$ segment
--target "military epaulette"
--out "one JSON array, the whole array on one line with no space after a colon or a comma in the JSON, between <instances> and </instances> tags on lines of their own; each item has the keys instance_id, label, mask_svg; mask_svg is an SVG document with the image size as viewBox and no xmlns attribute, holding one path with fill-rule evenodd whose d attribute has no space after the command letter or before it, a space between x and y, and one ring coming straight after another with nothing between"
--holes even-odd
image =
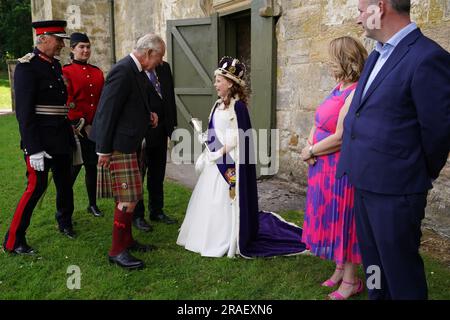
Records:
<instances>
[{"instance_id":1,"label":"military epaulette","mask_svg":"<svg viewBox=\"0 0 450 320\"><path fill-rule=\"evenodd\" d=\"M19 62L22 63L30 63L30 62L35 56L35 54L33 53L29 53L24 56L18 59Z\"/></svg>"}]
</instances>

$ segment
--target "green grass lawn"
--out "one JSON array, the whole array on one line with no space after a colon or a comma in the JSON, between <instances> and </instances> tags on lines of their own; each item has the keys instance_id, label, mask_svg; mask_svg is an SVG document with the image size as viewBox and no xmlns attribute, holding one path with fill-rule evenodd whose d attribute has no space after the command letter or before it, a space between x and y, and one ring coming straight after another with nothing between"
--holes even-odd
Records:
<instances>
[{"instance_id":1,"label":"green grass lawn","mask_svg":"<svg viewBox=\"0 0 450 320\"><path fill-rule=\"evenodd\" d=\"M58 234L54 217L55 207L55 191L52 183L41 206L35 210L27 235L28 242L40 252L37 257L14 256L0 252L0 299L285 299L289 300L304 299L323 299L331 290L319 286L334 270L333 263L310 256L280 257L269 259L253 259L205 258L176 245L178 225L154 224L154 231L147 234L135 231L134 235L140 242L158 245L158 251L135 255L145 260L146 268L141 271L128 272L108 263L107 254L111 241L113 201L100 201L99 206L106 213L106 217L96 218L86 213L87 199L81 175L75 186L75 209L74 216L75 228L79 235L74 241ZM19 147L18 128L13 115L0 117L0 135L2 139L0 150L0 173L3 184L0 200L0 235L2 240L12 217L13 211L25 186L24 165ZM431 299L450 299L450 269L426 256L425 261ZM166 198L166 211L181 222L190 196L190 190L174 183L167 182L165 186ZM67 267L77 265L81 271L81 289L69 290L67 286ZM302 217L297 211L283 213L285 218L296 223L301 223ZM366 293L354 299L367 299Z\"/></svg>"},{"instance_id":2,"label":"green grass lawn","mask_svg":"<svg viewBox=\"0 0 450 320\"><path fill-rule=\"evenodd\" d=\"M8 73L4 71L0 71L0 110L2 110L6 109L11 110L12 106L11 105L11 97L10 86L8 77Z\"/></svg>"}]
</instances>

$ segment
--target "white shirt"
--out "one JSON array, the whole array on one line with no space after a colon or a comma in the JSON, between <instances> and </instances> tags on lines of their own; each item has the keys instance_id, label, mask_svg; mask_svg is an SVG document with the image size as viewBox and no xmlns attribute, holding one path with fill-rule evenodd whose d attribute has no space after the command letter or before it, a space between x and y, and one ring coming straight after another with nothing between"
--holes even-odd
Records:
<instances>
[{"instance_id":1,"label":"white shirt","mask_svg":"<svg viewBox=\"0 0 450 320\"><path fill-rule=\"evenodd\" d=\"M133 53L131 53L129 54L131 58L132 58L136 65L140 73L141 72L143 71L143 69L140 62L139 61Z\"/></svg>"}]
</instances>

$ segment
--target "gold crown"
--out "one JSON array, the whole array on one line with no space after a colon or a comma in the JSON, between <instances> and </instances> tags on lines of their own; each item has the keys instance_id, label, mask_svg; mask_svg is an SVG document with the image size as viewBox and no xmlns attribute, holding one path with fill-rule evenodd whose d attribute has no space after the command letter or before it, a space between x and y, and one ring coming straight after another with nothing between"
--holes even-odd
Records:
<instances>
[{"instance_id":1,"label":"gold crown","mask_svg":"<svg viewBox=\"0 0 450 320\"><path fill-rule=\"evenodd\" d=\"M221 75L230 79L235 82L241 86L245 86L245 82L243 79L245 75L246 71L246 66L236 58L225 56L220 59L218 67L214 74L217 75Z\"/></svg>"}]
</instances>

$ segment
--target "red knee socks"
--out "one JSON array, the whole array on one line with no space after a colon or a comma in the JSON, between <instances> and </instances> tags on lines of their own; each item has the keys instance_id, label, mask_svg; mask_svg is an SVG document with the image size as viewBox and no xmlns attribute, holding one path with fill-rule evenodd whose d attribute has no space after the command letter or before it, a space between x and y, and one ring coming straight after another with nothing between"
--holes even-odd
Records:
<instances>
[{"instance_id":1,"label":"red knee socks","mask_svg":"<svg viewBox=\"0 0 450 320\"><path fill-rule=\"evenodd\" d=\"M129 247L133 242L132 231L131 227L132 217L133 212L126 212L127 207L123 207L120 211L116 205L114 215L114 220L112 236L112 245L111 249L109 253L110 256L115 256L121 253Z\"/></svg>"}]
</instances>

